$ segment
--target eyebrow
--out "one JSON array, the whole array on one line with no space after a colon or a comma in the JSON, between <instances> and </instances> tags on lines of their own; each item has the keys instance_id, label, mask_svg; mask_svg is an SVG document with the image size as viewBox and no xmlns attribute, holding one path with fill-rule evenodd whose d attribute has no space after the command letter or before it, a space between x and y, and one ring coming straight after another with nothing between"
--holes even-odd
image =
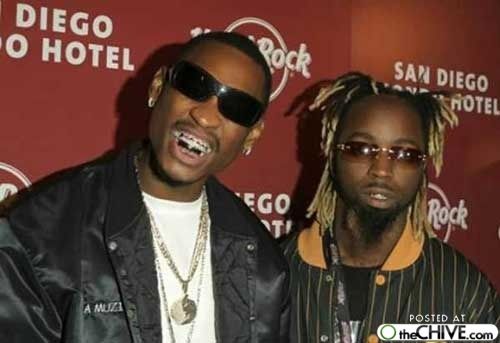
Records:
<instances>
[{"instance_id":1,"label":"eyebrow","mask_svg":"<svg viewBox=\"0 0 500 343\"><path fill-rule=\"evenodd\" d=\"M413 146L418 147L420 146L415 140L406 138L400 138L394 141L395 144L404 144L415 145Z\"/></svg>"},{"instance_id":2,"label":"eyebrow","mask_svg":"<svg viewBox=\"0 0 500 343\"><path fill-rule=\"evenodd\" d=\"M347 140L350 140L354 138L363 138L372 141L376 139L371 135L367 133L363 132L355 132L351 134L347 137Z\"/></svg>"},{"instance_id":3,"label":"eyebrow","mask_svg":"<svg viewBox=\"0 0 500 343\"><path fill-rule=\"evenodd\" d=\"M371 142L375 141L377 139L373 136L365 132L355 132L348 136L346 140L350 140L358 138L365 139ZM394 145L405 145L403 144L411 145L418 148L420 147L420 144L416 141L412 139L408 138L399 138L394 141L393 142Z\"/></svg>"}]
</instances>

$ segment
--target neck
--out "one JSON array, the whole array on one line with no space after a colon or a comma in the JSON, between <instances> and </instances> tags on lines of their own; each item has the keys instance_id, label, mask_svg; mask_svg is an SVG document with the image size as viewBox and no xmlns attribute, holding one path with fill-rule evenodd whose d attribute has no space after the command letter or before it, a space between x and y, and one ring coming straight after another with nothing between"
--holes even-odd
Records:
<instances>
[{"instance_id":1,"label":"neck","mask_svg":"<svg viewBox=\"0 0 500 343\"><path fill-rule=\"evenodd\" d=\"M168 200L182 202L189 202L197 200L201 194L205 180L193 183L179 183L169 182L158 177L151 168L150 159L150 154L148 150L142 150L137 156L137 171L141 190L155 197Z\"/></svg>"},{"instance_id":2,"label":"neck","mask_svg":"<svg viewBox=\"0 0 500 343\"><path fill-rule=\"evenodd\" d=\"M335 229L336 237L340 252L342 263L349 266L358 267L375 267L383 264L391 252L401 235L406 224L406 210L399 214L393 222L389 223L387 227L374 239L367 241L362 228L356 214L352 209L346 208L342 201L339 201L335 210Z\"/></svg>"}]
</instances>

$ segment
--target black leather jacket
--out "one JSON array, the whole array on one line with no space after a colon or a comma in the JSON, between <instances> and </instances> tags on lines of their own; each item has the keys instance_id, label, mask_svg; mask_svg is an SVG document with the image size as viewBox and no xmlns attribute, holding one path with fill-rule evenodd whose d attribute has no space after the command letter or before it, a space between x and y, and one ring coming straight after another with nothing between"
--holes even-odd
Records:
<instances>
[{"instance_id":1,"label":"black leather jacket","mask_svg":"<svg viewBox=\"0 0 500 343\"><path fill-rule=\"evenodd\" d=\"M120 153L111 161L92 164L76 170L58 182L22 201L8 216L8 220L0 219L0 342L20 342L24 343L47 342L95 343L112 342L161 342L159 298L149 223L135 178L133 159L136 148L130 148ZM289 280L287 264L279 249L259 220L237 197L214 179L210 179L206 184L211 220L211 244L217 342L287 342L289 319Z\"/></svg>"}]
</instances>

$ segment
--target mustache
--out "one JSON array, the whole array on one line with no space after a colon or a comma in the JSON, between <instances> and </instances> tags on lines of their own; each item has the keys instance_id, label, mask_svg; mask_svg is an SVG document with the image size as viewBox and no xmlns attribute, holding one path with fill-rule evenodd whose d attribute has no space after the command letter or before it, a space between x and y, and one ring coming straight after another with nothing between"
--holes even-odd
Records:
<instances>
[{"instance_id":1,"label":"mustache","mask_svg":"<svg viewBox=\"0 0 500 343\"><path fill-rule=\"evenodd\" d=\"M377 180L373 181L371 181L364 185L363 184L363 188L378 188L393 192L397 190L391 185L389 183Z\"/></svg>"}]
</instances>

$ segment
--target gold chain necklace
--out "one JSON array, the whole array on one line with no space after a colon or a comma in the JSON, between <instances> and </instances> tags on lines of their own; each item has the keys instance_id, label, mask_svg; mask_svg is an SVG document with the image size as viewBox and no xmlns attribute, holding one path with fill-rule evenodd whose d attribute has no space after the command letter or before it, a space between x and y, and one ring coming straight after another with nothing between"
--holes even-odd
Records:
<instances>
[{"instance_id":1,"label":"gold chain necklace","mask_svg":"<svg viewBox=\"0 0 500 343\"><path fill-rule=\"evenodd\" d=\"M180 282L182 287L183 297L174 302L170 310L169 315L177 324L182 325L187 324L192 322L196 316L197 308L196 303L187 295L189 283L193 278L199 263L206 250L207 243L209 214L207 198L205 188L202 191L202 203L200 217L200 222L189 270L186 278L182 278L160 233L155 220L143 197L138 171L138 156L135 156L134 161L137 182L140 189L142 198L150 221L151 231L161 253L176 279Z\"/></svg>"}]
</instances>

